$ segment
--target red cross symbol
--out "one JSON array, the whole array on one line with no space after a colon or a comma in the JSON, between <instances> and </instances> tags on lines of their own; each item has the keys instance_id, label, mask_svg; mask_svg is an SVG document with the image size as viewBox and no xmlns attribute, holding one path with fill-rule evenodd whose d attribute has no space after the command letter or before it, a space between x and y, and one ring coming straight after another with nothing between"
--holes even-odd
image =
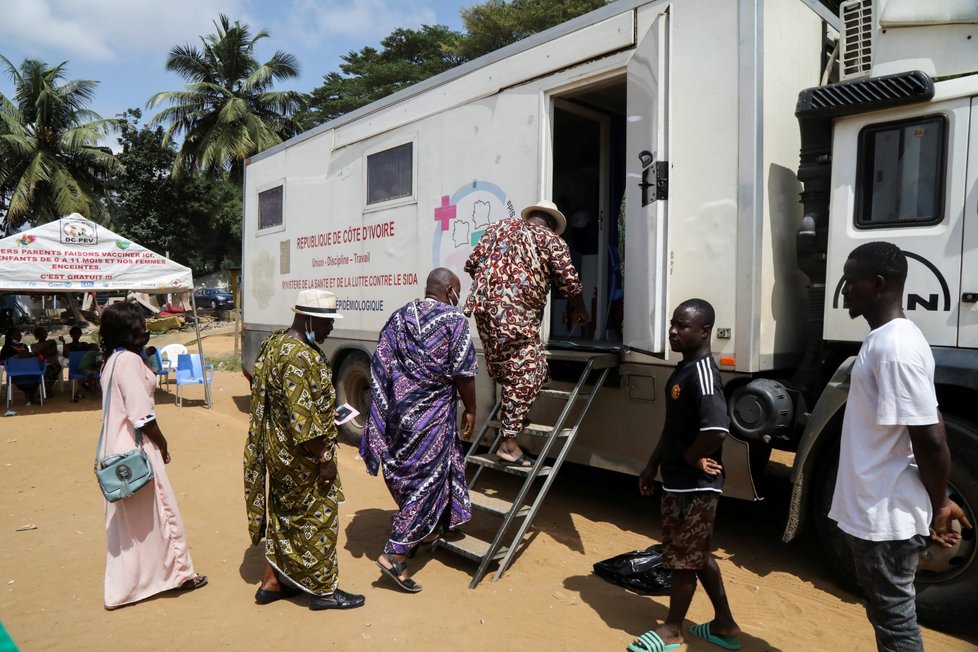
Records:
<instances>
[{"instance_id":1,"label":"red cross symbol","mask_svg":"<svg viewBox=\"0 0 978 652\"><path fill-rule=\"evenodd\" d=\"M456 206L449 203L450 197L446 195L441 198L441 206L436 208L434 213L436 221L441 221L441 230L445 231L449 230L449 222L456 217Z\"/></svg>"}]
</instances>

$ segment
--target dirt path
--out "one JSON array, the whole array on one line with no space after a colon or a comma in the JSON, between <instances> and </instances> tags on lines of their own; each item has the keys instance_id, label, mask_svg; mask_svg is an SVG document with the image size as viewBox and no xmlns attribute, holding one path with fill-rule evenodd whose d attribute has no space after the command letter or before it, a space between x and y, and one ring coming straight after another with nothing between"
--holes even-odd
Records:
<instances>
[{"instance_id":1,"label":"dirt path","mask_svg":"<svg viewBox=\"0 0 978 652\"><path fill-rule=\"evenodd\" d=\"M626 550L646 547L659 533L654 503L634 495L632 480L611 474L574 471L562 474L535 524L533 538L501 582L484 581L474 591L466 588L474 566L445 552L421 553L412 563L425 590L416 596L399 593L380 577L372 562L385 540L393 505L381 479L367 476L353 446L342 445L338 459L348 498L341 508L341 588L367 594L367 606L351 612L310 612L300 598L260 607L252 603L263 558L247 537L241 487L241 450L247 427L247 384L240 375L219 372L214 385L215 409L205 409L199 399L176 409L171 394L158 393L160 423L171 444L173 460L168 470L182 509L197 570L210 576L210 585L197 593L164 595L112 613L101 608L104 562L103 503L91 470L100 417L95 399L70 404L67 393L55 394L44 407L16 405L17 416L0 420L0 550L0 619L23 650L311 649L382 650L460 649L473 645L496 649L618 650L665 615L667 599L635 596L592 575L592 563ZM811 536L787 547L779 543L783 505L773 500L754 505L729 501L721 503L716 550L736 616L745 631L743 650L876 649L861 605L833 584ZM977 650L976 641L925 630L928 651ZM710 618L708 600L698 592L689 617L693 623ZM216 335L205 340L205 350L214 354L232 350L231 337ZM719 649L694 640L688 650ZM203 399L201 388L188 388L188 398ZM36 529L15 531L31 523Z\"/></svg>"}]
</instances>

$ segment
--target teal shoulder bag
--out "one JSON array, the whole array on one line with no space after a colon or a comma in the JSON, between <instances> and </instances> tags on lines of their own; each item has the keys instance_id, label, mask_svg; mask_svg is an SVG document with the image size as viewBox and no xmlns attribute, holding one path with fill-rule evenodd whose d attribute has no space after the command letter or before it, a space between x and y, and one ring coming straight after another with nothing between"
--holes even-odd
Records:
<instances>
[{"instance_id":1,"label":"teal shoulder bag","mask_svg":"<svg viewBox=\"0 0 978 652\"><path fill-rule=\"evenodd\" d=\"M101 454L108 411L110 405L112 392L112 382L118 359L118 352L113 365L103 405L103 421L95 458L95 473L105 499L110 502L116 502L132 495L150 481L153 477L153 469L142 446L142 431L136 428L136 447L125 453L109 455L99 458Z\"/></svg>"}]
</instances>

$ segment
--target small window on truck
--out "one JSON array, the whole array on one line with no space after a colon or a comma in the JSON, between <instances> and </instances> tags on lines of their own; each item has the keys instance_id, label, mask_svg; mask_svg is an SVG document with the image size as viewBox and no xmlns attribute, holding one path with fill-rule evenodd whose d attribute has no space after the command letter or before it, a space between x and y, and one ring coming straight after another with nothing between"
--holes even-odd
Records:
<instances>
[{"instance_id":1,"label":"small window on truck","mask_svg":"<svg viewBox=\"0 0 978 652\"><path fill-rule=\"evenodd\" d=\"M406 143L396 147L372 154L367 156L367 205L413 196L413 143Z\"/></svg>"},{"instance_id":2,"label":"small window on truck","mask_svg":"<svg viewBox=\"0 0 978 652\"><path fill-rule=\"evenodd\" d=\"M283 197L284 187L280 185L263 191L258 193L258 210L259 230L283 226Z\"/></svg>"},{"instance_id":3,"label":"small window on truck","mask_svg":"<svg viewBox=\"0 0 978 652\"><path fill-rule=\"evenodd\" d=\"M943 116L931 116L911 120L867 126L860 132L858 150L855 222L857 228L933 225L943 221L946 160L947 119Z\"/></svg>"}]
</instances>

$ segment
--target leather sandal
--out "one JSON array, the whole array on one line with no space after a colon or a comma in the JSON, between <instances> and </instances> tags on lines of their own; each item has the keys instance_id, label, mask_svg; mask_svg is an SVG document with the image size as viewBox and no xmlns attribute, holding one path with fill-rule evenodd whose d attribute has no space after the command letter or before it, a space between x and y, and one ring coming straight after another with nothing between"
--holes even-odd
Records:
<instances>
[{"instance_id":1,"label":"leather sandal","mask_svg":"<svg viewBox=\"0 0 978 652\"><path fill-rule=\"evenodd\" d=\"M385 567L379 560L375 562L383 574L390 578L403 590L410 593L416 593L422 591L422 586L418 584L411 578L403 579L399 576L405 573L406 567L406 563L399 563L389 554L385 554L387 561L391 564L391 568Z\"/></svg>"},{"instance_id":2,"label":"leather sandal","mask_svg":"<svg viewBox=\"0 0 978 652\"><path fill-rule=\"evenodd\" d=\"M509 460L502 457L497 453L496 454L497 459L503 464L507 466L513 466L525 468L528 468L533 466L536 460L528 455L524 453L514 460Z\"/></svg>"},{"instance_id":3,"label":"leather sandal","mask_svg":"<svg viewBox=\"0 0 978 652\"><path fill-rule=\"evenodd\" d=\"M316 596L311 597L309 605L309 610L346 609L350 609L362 606L365 602L365 596L356 594L351 594L337 588L334 592L332 596L328 598Z\"/></svg>"}]
</instances>

